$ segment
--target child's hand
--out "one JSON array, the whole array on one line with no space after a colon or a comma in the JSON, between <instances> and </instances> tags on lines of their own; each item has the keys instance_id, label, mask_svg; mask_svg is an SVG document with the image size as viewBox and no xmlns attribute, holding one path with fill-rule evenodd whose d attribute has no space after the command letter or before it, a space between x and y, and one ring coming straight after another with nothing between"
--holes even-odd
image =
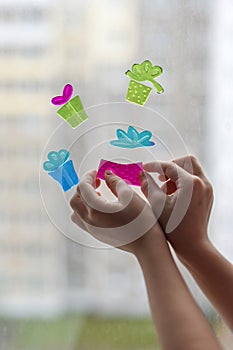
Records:
<instances>
[{"instance_id":1,"label":"child's hand","mask_svg":"<svg viewBox=\"0 0 233 350\"><path fill-rule=\"evenodd\" d=\"M134 241L142 237L144 233L148 232L155 224L156 220L150 206L129 186L121 179L112 173L106 172L105 175L107 185L117 198L117 201L111 202L104 199L96 190L100 184L100 180L96 178L97 171L91 171L84 175L77 188L77 192L70 201L71 206L74 211L72 215L72 221L99 240L111 245L117 246L134 253L137 245ZM158 228L162 233L161 229L157 223Z\"/></svg>"},{"instance_id":2,"label":"child's hand","mask_svg":"<svg viewBox=\"0 0 233 350\"><path fill-rule=\"evenodd\" d=\"M155 214L158 217L157 211L160 206L160 202L164 202L164 208L159 218L159 222L167 235L167 238L180 257L184 257L188 254L190 249L194 249L196 245L207 242L207 227L213 200L213 193L211 184L210 184L196 158L191 156L178 159L171 162L153 162L142 165L145 171L152 172L158 172L160 180L165 182L161 189L148 173L142 175L141 182L141 189L148 199ZM169 220L173 215L173 220L170 224L169 234L167 231Z\"/></svg>"}]
</instances>

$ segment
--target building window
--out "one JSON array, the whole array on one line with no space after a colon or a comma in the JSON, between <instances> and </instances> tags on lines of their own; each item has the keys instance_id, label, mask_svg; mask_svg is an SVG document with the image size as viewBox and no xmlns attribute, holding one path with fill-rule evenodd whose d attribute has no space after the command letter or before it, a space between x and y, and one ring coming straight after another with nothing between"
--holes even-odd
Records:
<instances>
[{"instance_id":1,"label":"building window","mask_svg":"<svg viewBox=\"0 0 233 350\"><path fill-rule=\"evenodd\" d=\"M0 57L9 56L15 56L19 57L28 58L41 57L42 55L46 54L47 50L47 48L45 47L35 46L27 47L7 46L7 45L3 47L0 47Z\"/></svg>"},{"instance_id":2,"label":"building window","mask_svg":"<svg viewBox=\"0 0 233 350\"><path fill-rule=\"evenodd\" d=\"M35 7L31 7L29 6L24 8L24 7L17 6L19 7L15 7L11 6L13 7L4 7L0 8L0 18L1 22L6 21L4 22L19 21L29 21L35 23L35 22L45 20L49 13L48 9L44 10L46 9Z\"/></svg>"}]
</instances>

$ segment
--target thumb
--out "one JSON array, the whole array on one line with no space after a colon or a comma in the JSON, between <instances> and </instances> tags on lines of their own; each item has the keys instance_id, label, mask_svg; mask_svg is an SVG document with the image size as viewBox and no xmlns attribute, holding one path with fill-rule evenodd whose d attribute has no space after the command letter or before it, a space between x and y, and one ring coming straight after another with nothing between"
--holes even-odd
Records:
<instances>
[{"instance_id":1,"label":"thumb","mask_svg":"<svg viewBox=\"0 0 233 350\"><path fill-rule=\"evenodd\" d=\"M166 195L157 184L154 180L150 174L143 172L140 173L141 189L143 193L147 198L152 207L155 206L156 208L156 203L162 202L166 200L167 196Z\"/></svg>"},{"instance_id":2,"label":"thumb","mask_svg":"<svg viewBox=\"0 0 233 350\"><path fill-rule=\"evenodd\" d=\"M128 196L132 192L130 188L126 183L126 182L109 170L108 169L105 173L105 177L106 183L109 188L114 195L118 198L120 202L125 200Z\"/></svg>"},{"instance_id":3,"label":"thumb","mask_svg":"<svg viewBox=\"0 0 233 350\"><path fill-rule=\"evenodd\" d=\"M117 196L117 192L116 190L117 184L120 179L120 178L111 171L110 170L106 170L108 171L105 171L105 177L106 183L108 187L115 196Z\"/></svg>"}]
</instances>

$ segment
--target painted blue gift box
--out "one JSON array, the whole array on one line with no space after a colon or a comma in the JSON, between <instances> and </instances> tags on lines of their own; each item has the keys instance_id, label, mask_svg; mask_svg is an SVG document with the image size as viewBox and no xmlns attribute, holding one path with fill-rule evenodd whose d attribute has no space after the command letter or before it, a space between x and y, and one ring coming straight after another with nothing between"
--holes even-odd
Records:
<instances>
[{"instance_id":1,"label":"painted blue gift box","mask_svg":"<svg viewBox=\"0 0 233 350\"><path fill-rule=\"evenodd\" d=\"M72 188L74 186L78 184L78 177L75 171L72 160L69 160L69 161L65 163L60 167L54 171L47 173L60 184L65 192Z\"/></svg>"},{"instance_id":2,"label":"painted blue gift box","mask_svg":"<svg viewBox=\"0 0 233 350\"><path fill-rule=\"evenodd\" d=\"M73 161L68 159L70 155L68 151L64 150L60 150L59 152L54 152L56 151L49 152L48 157L48 161L46 161L43 165L44 170L48 172L48 176L49 175L60 184L62 188L65 192L69 190L74 186L78 184L79 180L75 170L74 168Z\"/></svg>"}]
</instances>

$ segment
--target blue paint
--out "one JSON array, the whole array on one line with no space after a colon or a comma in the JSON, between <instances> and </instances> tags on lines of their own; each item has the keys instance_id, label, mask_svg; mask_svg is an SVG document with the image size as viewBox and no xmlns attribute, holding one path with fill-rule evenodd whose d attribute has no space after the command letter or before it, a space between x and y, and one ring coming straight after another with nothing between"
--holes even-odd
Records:
<instances>
[{"instance_id":1,"label":"blue paint","mask_svg":"<svg viewBox=\"0 0 233 350\"><path fill-rule=\"evenodd\" d=\"M150 140L152 136L152 133L148 130L146 130L142 132L138 132L133 126L129 126L127 132L121 129L117 129L116 134L118 139L110 141L110 144L114 146L125 148L131 148L146 147L155 145L155 143L151 141Z\"/></svg>"},{"instance_id":2,"label":"blue paint","mask_svg":"<svg viewBox=\"0 0 233 350\"><path fill-rule=\"evenodd\" d=\"M68 161L70 154L70 153L63 149L57 152L55 151L48 152L48 161L44 162L43 167L45 171L47 171L50 176L59 183L65 192L72 188L74 186L78 184L79 180L74 168L72 159Z\"/></svg>"}]
</instances>

